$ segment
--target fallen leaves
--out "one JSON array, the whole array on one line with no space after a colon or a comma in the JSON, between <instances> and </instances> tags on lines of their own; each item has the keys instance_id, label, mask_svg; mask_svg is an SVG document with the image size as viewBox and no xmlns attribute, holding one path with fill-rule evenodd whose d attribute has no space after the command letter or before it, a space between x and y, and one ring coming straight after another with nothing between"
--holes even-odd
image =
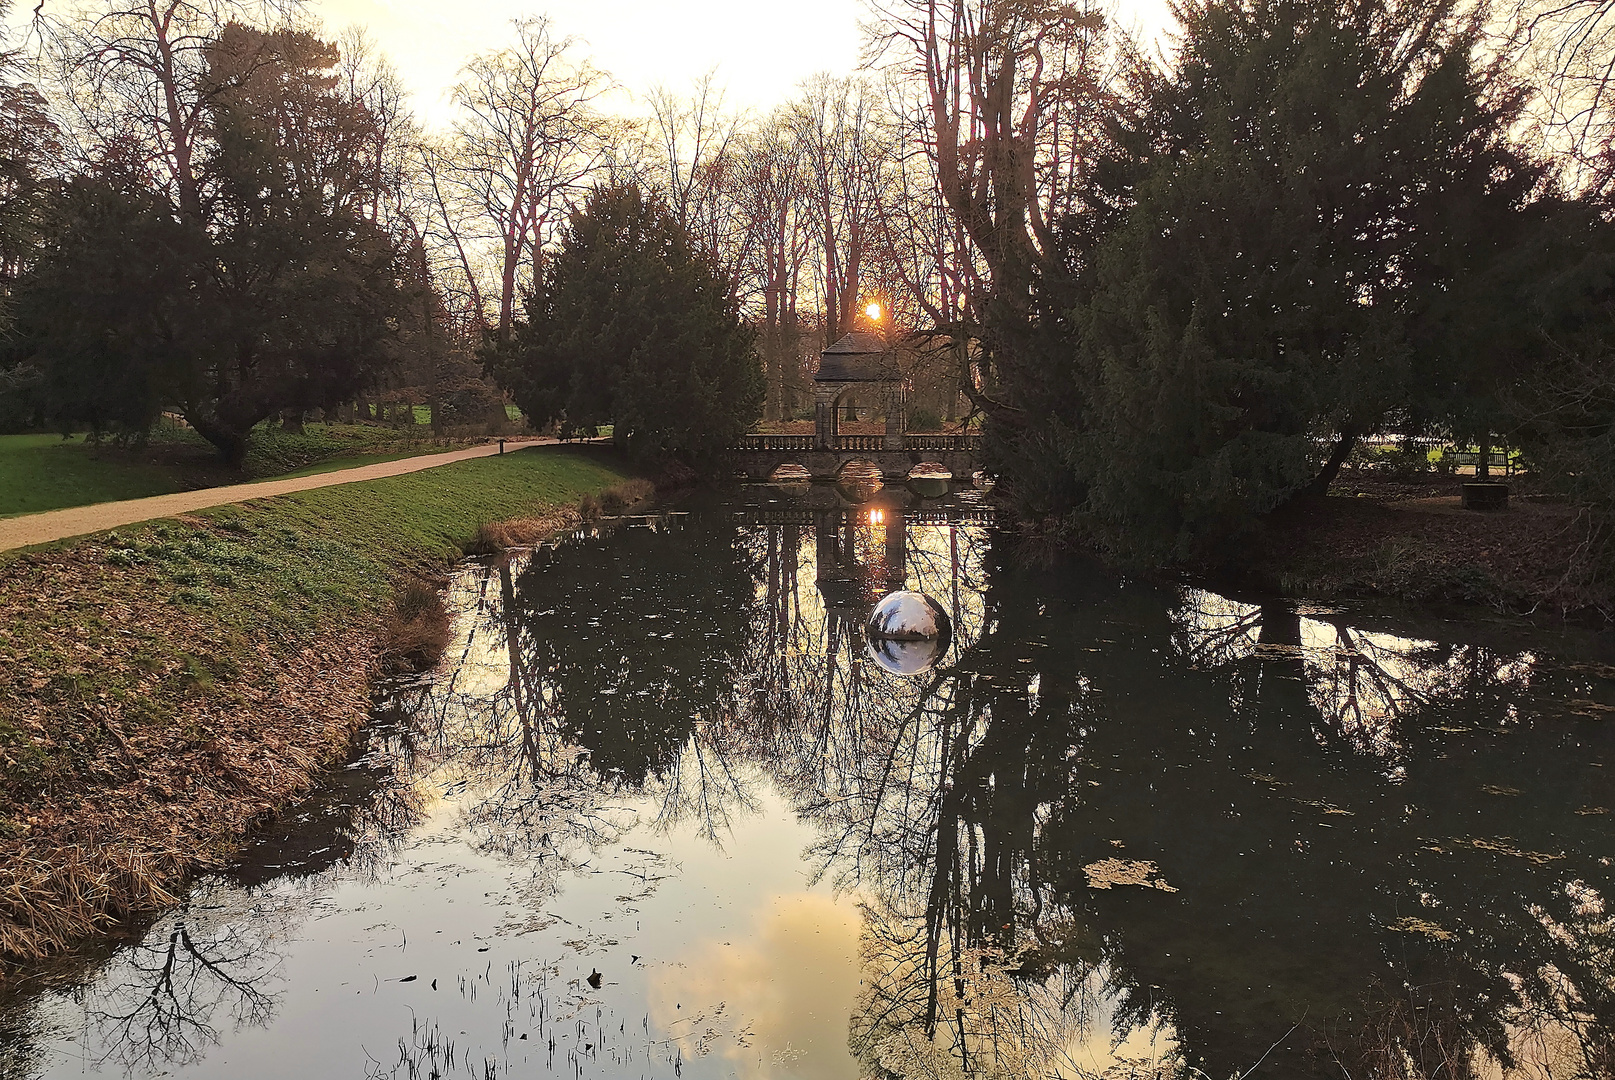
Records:
<instances>
[{"instance_id":1,"label":"fallen leaves","mask_svg":"<svg viewBox=\"0 0 1615 1080\"><path fill-rule=\"evenodd\" d=\"M1439 941L1454 941L1458 939L1457 934L1442 927L1437 923L1411 916L1404 916L1387 925L1390 929L1402 932L1418 934Z\"/></svg>"},{"instance_id":2,"label":"fallen leaves","mask_svg":"<svg viewBox=\"0 0 1615 1080\"><path fill-rule=\"evenodd\" d=\"M1139 886L1171 893L1180 891L1158 876L1158 868L1154 862L1145 860L1131 860L1116 858L1106 858L1087 865L1083 868L1088 880L1088 887L1096 889L1109 889L1119 886Z\"/></svg>"}]
</instances>

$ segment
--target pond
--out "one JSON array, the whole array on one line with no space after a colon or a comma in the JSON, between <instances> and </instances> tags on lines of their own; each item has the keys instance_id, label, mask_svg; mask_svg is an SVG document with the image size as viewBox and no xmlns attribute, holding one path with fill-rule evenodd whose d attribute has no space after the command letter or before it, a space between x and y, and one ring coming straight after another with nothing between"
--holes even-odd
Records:
<instances>
[{"instance_id":1,"label":"pond","mask_svg":"<svg viewBox=\"0 0 1615 1080\"><path fill-rule=\"evenodd\" d=\"M1600 1077L1615 1074L1615 787L1615 676L1596 641L1467 623L1421 622L1122 580L1083 564L1039 570L994 532L973 491L841 490L755 486L653 515L604 522L532 552L462 567L451 589L457 639L434 676L393 688L354 759L328 785L142 933L69 972L43 972L0 1006L0 1073L7 1076L852 1078L859 1077ZM952 628L935 653L893 664L864 635L874 603L904 586L931 597Z\"/></svg>"}]
</instances>

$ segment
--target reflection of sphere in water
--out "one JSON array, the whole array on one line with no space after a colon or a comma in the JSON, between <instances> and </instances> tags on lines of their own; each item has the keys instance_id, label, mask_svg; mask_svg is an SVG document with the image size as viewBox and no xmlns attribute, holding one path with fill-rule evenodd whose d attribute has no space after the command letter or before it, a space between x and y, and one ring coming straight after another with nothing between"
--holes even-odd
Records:
<instances>
[{"instance_id":1,"label":"reflection of sphere in water","mask_svg":"<svg viewBox=\"0 0 1615 1080\"><path fill-rule=\"evenodd\" d=\"M868 654L880 667L894 674L908 676L920 674L932 667L945 650L940 638L913 640L872 639L868 643Z\"/></svg>"},{"instance_id":2,"label":"reflection of sphere in water","mask_svg":"<svg viewBox=\"0 0 1615 1080\"><path fill-rule=\"evenodd\" d=\"M946 650L951 638L951 622L939 603L924 594L908 591L896 591L882 599L871 614L867 628L870 655L880 666L896 674L909 675L921 673L936 662Z\"/></svg>"}]
</instances>

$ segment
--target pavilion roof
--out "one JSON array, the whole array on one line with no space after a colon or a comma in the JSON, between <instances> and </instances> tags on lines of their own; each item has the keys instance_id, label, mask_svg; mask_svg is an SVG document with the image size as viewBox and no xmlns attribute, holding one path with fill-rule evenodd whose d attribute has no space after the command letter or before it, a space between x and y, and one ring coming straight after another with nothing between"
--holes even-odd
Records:
<instances>
[{"instance_id":1,"label":"pavilion roof","mask_svg":"<svg viewBox=\"0 0 1615 1080\"><path fill-rule=\"evenodd\" d=\"M819 367L814 376L814 382L871 382L888 381L899 378L892 351L877 333L854 329L822 352Z\"/></svg>"}]
</instances>

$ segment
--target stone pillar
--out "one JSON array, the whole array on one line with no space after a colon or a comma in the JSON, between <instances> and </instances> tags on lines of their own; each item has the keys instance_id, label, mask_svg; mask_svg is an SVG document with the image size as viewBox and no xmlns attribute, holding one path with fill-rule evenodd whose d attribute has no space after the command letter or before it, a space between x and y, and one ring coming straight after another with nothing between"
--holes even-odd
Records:
<instances>
[{"instance_id":1,"label":"stone pillar","mask_svg":"<svg viewBox=\"0 0 1615 1080\"><path fill-rule=\"evenodd\" d=\"M907 395L902 383L895 381L887 384L885 399L886 423L884 449L891 451L901 451L905 448L904 437L907 427L906 400Z\"/></svg>"},{"instance_id":2,"label":"stone pillar","mask_svg":"<svg viewBox=\"0 0 1615 1080\"><path fill-rule=\"evenodd\" d=\"M815 388L815 435L814 448L822 450L834 450L839 432L839 418L836 399L838 390L834 387L822 386Z\"/></svg>"}]
</instances>

